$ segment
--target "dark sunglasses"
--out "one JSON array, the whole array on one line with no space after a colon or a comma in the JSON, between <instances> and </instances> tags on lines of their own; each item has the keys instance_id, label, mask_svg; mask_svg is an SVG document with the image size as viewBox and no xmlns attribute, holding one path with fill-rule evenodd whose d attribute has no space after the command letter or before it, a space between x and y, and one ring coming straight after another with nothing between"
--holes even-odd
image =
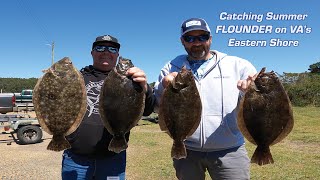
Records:
<instances>
[{"instance_id":1,"label":"dark sunglasses","mask_svg":"<svg viewBox=\"0 0 320 180\"><path fill-rule=\"evenodd\" d=\"M107 50L109 52L114 54L118 53L119 50L117 48L109 46L95 46L93 49L94 51L99 52L103 52Z\"/></svg>"},{"instance_id":2,"label":"dark sunglasses","mask_svg":"<svg viewBox=\"0 0 320 180\"><path fill-rule=\"evenodd\" d=\"M188 35L183 36L184 41L185 41L189 43L191 43L195 41L196 39L200 42L204 42L208 40L209 40L210 36L209 34L203 34L205 35L193 36L186 36Z\"/></svg>"}]
</instances>

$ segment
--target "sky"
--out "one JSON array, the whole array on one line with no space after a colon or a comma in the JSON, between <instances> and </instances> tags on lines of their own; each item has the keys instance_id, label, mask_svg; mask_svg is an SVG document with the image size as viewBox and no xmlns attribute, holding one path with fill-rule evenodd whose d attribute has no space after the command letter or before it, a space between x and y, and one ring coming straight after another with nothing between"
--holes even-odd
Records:
<instances>
[{"instance_id":1,"label":"sky","mask_svg":"<svg viewBox=\"0 0 320 180\"><path fill-rule=\"evenodd\" d=\"M180 27L182 22L188 18L197 17L205 19L209 25L213 39L211 48L230 55L240 57L249 61L255 66L258 71L263 67L281 74L285 72L299 73L308 71L309 65L320 61L319 45L320 35L319 27L320 7L315 0L271 0L262 2L257 0L168 0L150 1L145 0L129 1L120 0L114 1L95 1L57 0L53 1L35 0L9 0L0 2L0 77L38 78L43 75L42 70L51 67L52 45L54 41L54 62L66 57L70 57L77 69L92 64L92 58L90 53L92 44L97 36L109 34L118 38L121 44L120 55L131 60L134 64L145 72L149 83L156 81L161 68L169 61L182 54L186 53L180 41ZM235 27L258 28L261 32L235 33L232 29ZM238 42L247 40L251 43L261 44L253 48L249 43L242 46L236 46ZM282 19L286 17L297 18L288 20ZM288 42L292 42L290 46L285 46Z\"/></svg>"}]
</instances>

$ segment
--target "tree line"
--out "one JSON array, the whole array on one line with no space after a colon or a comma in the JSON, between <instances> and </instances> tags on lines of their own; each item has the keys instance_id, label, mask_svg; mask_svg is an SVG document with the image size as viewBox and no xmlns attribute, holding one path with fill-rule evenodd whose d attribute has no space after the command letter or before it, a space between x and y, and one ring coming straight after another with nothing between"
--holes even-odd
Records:
<instances>
[{"instance_id":1,"label":"tree line","mask_svg":"<svg viewBox=\"0 0 320 180\"><path fill-rule=\"evenodd\" d=\"M18 93L22 91L24 89L33 89L38 79L36 78L0 78L0 92L5 93Z\"/></svg>"},{"instance_id":2,"label":"tree line","mask_svg":"<svg viewBox=\"0 0 320 180\"><path fill-rule=\"evenodd\" d=\"M308 72L300 73L284 73L281 75L279 77L285 88L291 101L294 106L316 106L320 107L320 61L309 66ZM0 78L0 89L2 93L11 92L11 93L20 92L24 89L33 89L38 79L36 78ZM149 84L152 87L154 87L155 81Z\"/></svg>"},{"instance_id":3,"label":"tree line","mask_svg":"<svg viewBox=\"0 0 320 180\"><path fill-rule=\"evenodd\" d=\"M293 105L296 106L315 106L320 107L320 62L317 62L317 63L310 65L308 70L311 72L299 73L285 73L281 76L280 77L283 84Z\"/></svg>"}]
</instances>

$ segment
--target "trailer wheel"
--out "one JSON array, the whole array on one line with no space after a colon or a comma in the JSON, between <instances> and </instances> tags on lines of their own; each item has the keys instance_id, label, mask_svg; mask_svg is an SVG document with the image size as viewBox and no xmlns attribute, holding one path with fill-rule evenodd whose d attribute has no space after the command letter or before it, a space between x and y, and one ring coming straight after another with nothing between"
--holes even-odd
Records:
<instances>
[{"instance_id":1,"label":"trailer wheel","mask_svg":"<svg viewBox=\"0 0 320 180\"><path fill-rule=\"evenodd\" d=\"M24 126L18 129L17 133L17 137L19 141L19 144L32 144L40 142L42 138L42 130L37 126L31 125L27 125L29 126Z\"/></svg>"}]
</instances>

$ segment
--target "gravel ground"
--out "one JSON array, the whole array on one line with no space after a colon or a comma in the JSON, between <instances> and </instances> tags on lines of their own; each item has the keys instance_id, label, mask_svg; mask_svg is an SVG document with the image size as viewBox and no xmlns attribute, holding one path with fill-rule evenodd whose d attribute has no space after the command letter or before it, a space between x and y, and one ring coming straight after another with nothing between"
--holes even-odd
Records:
<instances>
[{"instance_id":1,"label":"gravel ground","mask_svg":"<svg viewBox=\"0 0 320 180\"><path fill-rule=\"evenodd\" d=\"M39 180L57 180L61 179L61 168L62 152L56 152L47 150L46 148L51 139L52 136L48 134L43 131L43 135L42 142L36 144L22 145L18 145L14 140L10 133L6 133L0 125L0 176L0 180L18 180L22 179ZM13 134L15 137L16 139L16 134Z\"/></svg>"}]
</instances>

